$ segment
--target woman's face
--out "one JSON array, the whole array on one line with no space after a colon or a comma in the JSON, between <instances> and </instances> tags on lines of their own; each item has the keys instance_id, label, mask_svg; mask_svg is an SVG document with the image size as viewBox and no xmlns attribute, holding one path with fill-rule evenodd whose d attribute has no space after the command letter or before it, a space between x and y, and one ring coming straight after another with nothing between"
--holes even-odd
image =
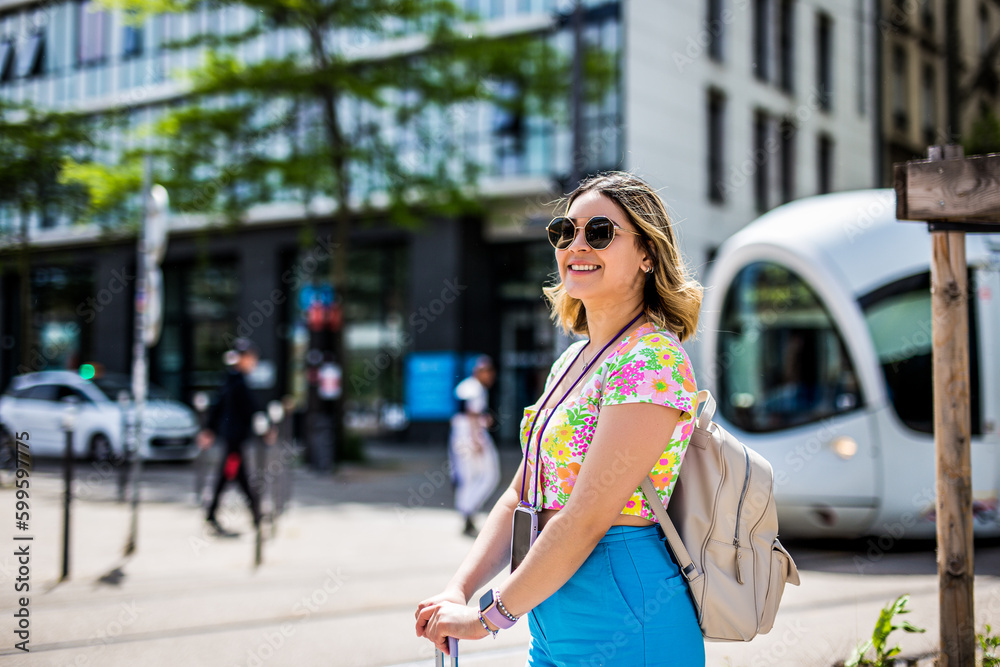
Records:
<instances>
[{"instance_id":1,"label":"woman's face","mask_svg":"<svg viewBox=\"0 0 1000 667\"><path fill-rule=\"evenodd\" d=\"M627 218L626 214L609 198L597 191L588 191L574 200L567 214L577 226L577 232L572 244L564 250L555 250L560 277L567 294L574 298L597 305L597 301L608 299L623 301L637 293L641 295L644 282L644 270L649 264L649 260L636 235L616 230L615 238L609 246L602 250L595 250L585 241L582 229L587 220L595 216L604 216L612 220L617 227L634 232L638 231Z\"/></svg>"}]
</instances>

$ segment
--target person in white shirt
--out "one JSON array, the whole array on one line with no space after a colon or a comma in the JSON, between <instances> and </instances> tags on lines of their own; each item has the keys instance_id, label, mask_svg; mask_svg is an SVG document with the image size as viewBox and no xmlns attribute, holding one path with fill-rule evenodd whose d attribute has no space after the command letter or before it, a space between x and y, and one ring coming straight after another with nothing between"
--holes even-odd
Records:
<instances>
[{"instance_id":1,"label":"person in white shirt","mask_svg":"<svg viewBox=\"0 0 1000 667\"><path fill-rule=\"evenodd\" d=\"M455 483L455 506L465 519L463 534L475 537L477 533L473 520L475 514L494 491L499 481L499 461L495 445L488 431L493 422L488 412L488 390L494 383L496 374L492 361L488 356L482 355L476 360L471 375L458 384L454 393L459 402L459 411L452 417L449 452Z\"/></svg>"}]
</instances>

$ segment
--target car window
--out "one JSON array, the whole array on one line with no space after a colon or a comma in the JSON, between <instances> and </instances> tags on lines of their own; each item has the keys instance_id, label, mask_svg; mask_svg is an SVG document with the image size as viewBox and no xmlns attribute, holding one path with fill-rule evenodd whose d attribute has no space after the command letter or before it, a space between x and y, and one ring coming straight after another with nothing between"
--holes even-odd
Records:
<instances>
[{"instance_id":1,"label":"car window","mask_svg":"<svg viewBox=\"0 0 1000 667\"><path fill-rule=\"evenodd\" d=\"M59 391L59 386L50 384L42 384L23 388L18 397L28 399L52 401L56 401Z\"/></svg>"},{"instance_id":2,"label":"car window","mask_svg":"<svg viewBox=\"0 0 1000 667\"><path fill-rule=\"evenodd\" d=\"M859 301L876 351L890 401L899 419L914 432L933 433L932 328L930 274L922 273L892 283L861 297ZM969 298L970 397L971 431L973 435L982 435L980 379L976 316L976 299ZM974 284L974 274L970 274L969 286Z\"/></svg>"},{"instance_id":3,"label":"car window","mask_svg":"<svg viewBox=\"0 0 1000 667\"><path fill-rule=\"evenodd\" d=\"M117 401L120 393L125 392L131 401L132 389L130 381L127 376L105 376L91 380L93 384L112 401ZM150 383L147 387L147 398L151 400L170 400L170 395L163 389Z\"/></svg>"},{"instance_id":4,"label":"car window","mask_svg":"<svg viewBox=\"0 0 1000 667\"><path fill-rule=\"evenodd\" d=\"M720 392L717 398L722 414L737 427L753 432L776 431L814 422L862 407L862 399L859 382L842 336L822 302L802 278L788 268L769 262L758 262L746 266L736 275L729 287L724 302L716 356Z\"/></svg>"},{"instance_id":5,"label":"car window","mask_svg":"<svg viewBox=\"0 0 1000 667\"><path fill-rule=\"evenodd\" d=\"M59 385L56 400L61 401L69 397L75 397L80 404L89 403L93 402L83 392L76 388L63 385Z\"/></svg>"}]
</instances>

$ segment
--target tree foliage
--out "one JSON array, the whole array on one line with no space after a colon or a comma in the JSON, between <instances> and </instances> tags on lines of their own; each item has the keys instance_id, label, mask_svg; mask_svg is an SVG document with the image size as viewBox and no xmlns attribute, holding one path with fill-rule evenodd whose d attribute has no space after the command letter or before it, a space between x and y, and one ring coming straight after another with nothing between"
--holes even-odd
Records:
<instances>
[{"instance_id":1,"label":"tree foliage","mask_svg":"<svg viewBox=\"0 0 1000 667\"><path fill-rule=\"evenodd\" d=\"M565 122L557 113L568 94L568 58L543 37L551 28L523 34L492 34L446 0L231 0L216 3L211 7L247 9L256 19L233 34L200 33L170 48L204 48L201 65L186 75L184 103L164 113L140 148L122 154L122 167L128 172L142 152L158 155L156 180L168 187L175 212L219 215L235 223L255 204L281 197L307 204L318 195L328 198L331 210L347 201L354 215L388 218L409 225L430 211L450 214L476 207L474 193L481 166L466 148L462 122L478 103L492 104L520 122L530 115ZM161 12L199 11L204 3L192 0L105 0L105 5L125 10L136 20ZM237 50L278 30L302 47L289 54L266 54L259 58L240 58ZM97 191L87 172L73 171L92 190L95 210L123 199ZM593 59L590 81L599 83L610 76L610 68Z\"/></svg>"}]
</instances>

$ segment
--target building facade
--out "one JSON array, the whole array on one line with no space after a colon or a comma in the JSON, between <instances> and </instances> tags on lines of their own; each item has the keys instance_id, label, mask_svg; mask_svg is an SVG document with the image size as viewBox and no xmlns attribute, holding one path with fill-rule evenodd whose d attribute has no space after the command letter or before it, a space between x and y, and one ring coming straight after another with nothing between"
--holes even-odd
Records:
<instances>
[{"instance_id":1,"label":"building facade","mask_svg":"<svg viewBox=\"0 0 1000 667\"><path fill-rule=\"evenodd\" d=\"M874 6L867 0L766 0L657 2L586 1L583 41L612 55L617 73L611 91L584 106L585 133L575 157L587 170L630 169L659 187L674 215L686 255L701 278L721 241L766 210L800 196L876 185L877 33ZM484 167L480 187L488 212L481 216L426 220L417 230L375 223L352 230L348 310L343 315L350 360L341 377L350 392L349 416L358 429L386 428L403 405L409 410L412 437L443 437L445 420L425 398L443 393L468 356L485 351L499 360L500 373L494 397L500 439L514 440L523 407L536 399L548 367L567 340L552 327L540 290L555 268L544 232L555 199L566 187L575 152L567 119L511 118L498 108L474 107L446 120L463 125L464 147ZM151 378L182 400L215 384L222 354L232 336L251 335L262 347L266 363L257 381L263 398L305 394L308 381L309 298L329 274L332 225L320 203L309 217L295 203L278 200L252 210L242 226L220 228L197 216L174 216L164 266L164 329L151 355ZM177 72L196 65L198 52L162 48L208 24L222 32L244 20L233 9L154 18L140 28L128 24L120 14L96 11L91 2L27 2L0 0L0 97L126 116L137 127L184 96ZM30 218L33 330L21 332L16 247L0 251L0 385L19 372L97 361L109 370L129 370L135 242L61 217ZM538 32L568 51L573 41L566 19L573 3L553 0L468 0L463 4L495 29ZM240 54L247 59L296 49L296 36L275 30ZM0 229L18 229L18 211L0 211ZM111 128L110 144L124 148L134 139Z\"/></svg>"},{"instance_id":2,"label":"building facade","mask_svg":"<svg viewBox=\"0 0 1000 667\"><path fill-rule=\"evenodd\" d=\"M957 140L974 153L1000 151L1000 8L989 2L944 2L940 0L883 0L879 5L881 92L883 100L879 170L882 184L892 185L892 164L926 157L926 146L946 144Z\"/></svg>"}]
</instances>

